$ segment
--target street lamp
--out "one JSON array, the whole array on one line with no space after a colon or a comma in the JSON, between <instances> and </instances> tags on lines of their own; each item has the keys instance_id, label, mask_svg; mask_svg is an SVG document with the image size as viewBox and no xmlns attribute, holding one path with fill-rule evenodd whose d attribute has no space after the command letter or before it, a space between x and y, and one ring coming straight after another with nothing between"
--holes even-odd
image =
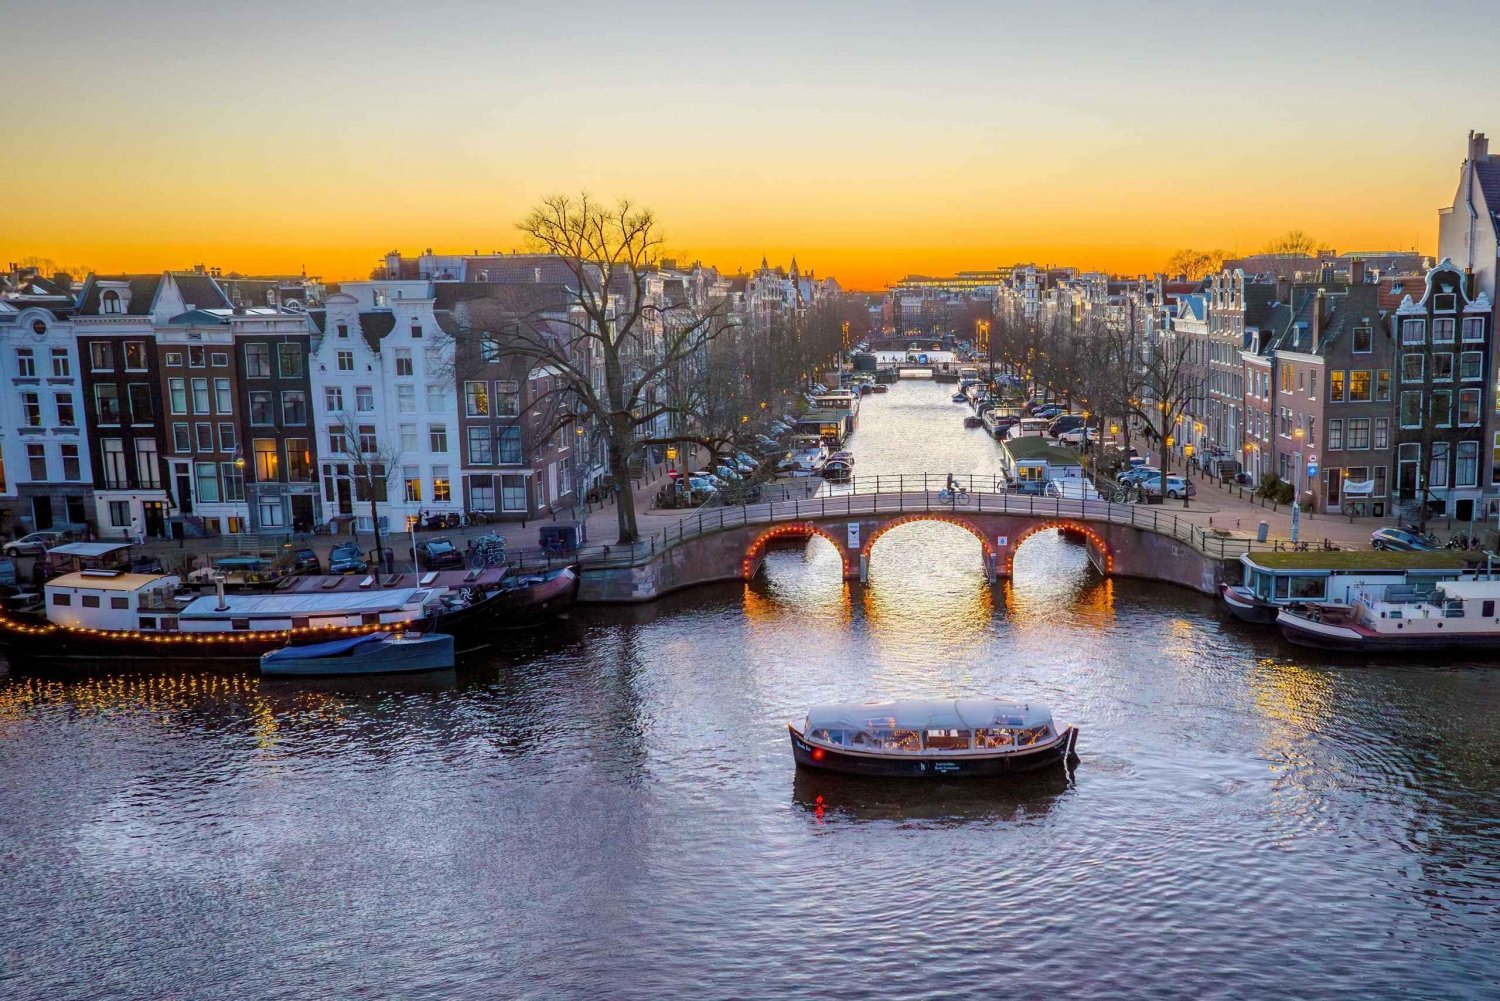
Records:
<instances>
[{"instance_id":1,"label":"street lamp","mask_svg":"<svg viewBox=\"0 0 1500 1001\"><path fill-rule=\"evenodd\" d=\"M1303 455L1302 448L1306 433L1302 427L1298 427L1293 430L1293 437L1297 444L1297 467L1294 471L1294 505L1292 513L1291 530L1292 542L1298 542L1300 537L1300 518L1303 470L1302 471Z\"/></svg>"},{"instance_id":2,"label":"street lamp","mask_svg":"<svg viewBox=\"0 0 1500 1001\"><path fill-rule=\"evenodd\" d=\"M241 478L240 487L242 498L246 505L245 529L249 529L251 512L245 483L244 472L247 464L241 450L237 448L233 463Z\"/></svg>"}]
</instances>

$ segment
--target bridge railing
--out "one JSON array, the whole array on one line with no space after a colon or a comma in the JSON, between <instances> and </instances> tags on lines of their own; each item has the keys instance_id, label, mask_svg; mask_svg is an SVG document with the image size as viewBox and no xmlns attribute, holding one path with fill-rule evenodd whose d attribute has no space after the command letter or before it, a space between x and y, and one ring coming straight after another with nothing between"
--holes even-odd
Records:
<instances>
[{"instance_id":1,"label":"bridge railing","mask_svg":"<svg viewBox=\"0 0 1500 1001\"><path fill-rule=\"evenodd\" d=\"M750 525L773 525L801 520L885 514L938 513L961 514L1009 514L1125 525L1178 539L1211 559L1232 560L1249 551L1279 549L1281 544L1221 534L1157 506L1143 506L1104 500L1086 500L1023 495L1008 490L1003 476L955 476L968 497L946 494L947 474L896 474L855 478L832 488L840 491L730 506L703 507L630 546L600 545L584 547L570 557L540 556L523 562L522 570L577 563L588 569L621 568L645 564L671 548L700 537Z\"/></svg>"}]
</instances>

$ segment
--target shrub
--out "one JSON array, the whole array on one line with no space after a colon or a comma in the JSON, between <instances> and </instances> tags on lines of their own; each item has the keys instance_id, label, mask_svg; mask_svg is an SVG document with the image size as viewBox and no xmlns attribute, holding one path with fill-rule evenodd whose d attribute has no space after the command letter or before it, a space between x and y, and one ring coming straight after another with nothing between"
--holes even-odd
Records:
<instances>
[{"instance_id":1,"label":"shrub","mask_svg":"<svg viewBox=\"0 0 1500 1001\"><path fill-rule=\"evenodd\" d=\"M1287 504L1293 501L1295 493L1295 488L1291 483L1285 482L1279 482L1274 499L1277 504Z\"/></svg>"}]
</instances>

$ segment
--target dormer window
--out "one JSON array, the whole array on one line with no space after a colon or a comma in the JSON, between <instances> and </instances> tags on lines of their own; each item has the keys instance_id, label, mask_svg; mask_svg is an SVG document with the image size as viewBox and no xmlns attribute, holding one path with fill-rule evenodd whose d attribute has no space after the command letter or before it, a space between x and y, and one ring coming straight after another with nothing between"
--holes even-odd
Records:
<instances>
[{"instance_id":1,"label":"dormer window","mask_svg":"<svg viewBox=\"0 0 1500 1001\"><path fill-rule=\"evenodd\" d=\"M118 314L123 312L123 305L122 300L118 292L111 290L107 290L101 294L100 304L101 312L107 314Z\"/></svg>"},{"instance_id":2,"label":"dormer window","mask_svg":"<svg viewBox=\"0 0 1500 1001\"><path fill-rule=\"evenodd\" d=\"M421 339L423 336L423 329L419 320L413 319L411 327L411 337L414 339Z\"/></svg>"},{"instance_id":3,"label":"dormer window","mask_svg":"<svg viewBox=\"0 0 1500 1001\"><path fill-rule=\"evenodd\" d=\"M1433 295L1433 308L1435 312L1452 312L1456 311L1457 305L1457 296L1451 292L1446 293Z\"/></svg>"},{"instance_id":4,"label":"dormer window","mask_svg":"<svg viewBox=\"0 0 1500 1001\"><path fill-rule=\"evenodd\" d=\"M337 326L337 336L340 338L347 338L349 335L349 327L347 323L339 323Z\"/></svg>"}]
</instances>

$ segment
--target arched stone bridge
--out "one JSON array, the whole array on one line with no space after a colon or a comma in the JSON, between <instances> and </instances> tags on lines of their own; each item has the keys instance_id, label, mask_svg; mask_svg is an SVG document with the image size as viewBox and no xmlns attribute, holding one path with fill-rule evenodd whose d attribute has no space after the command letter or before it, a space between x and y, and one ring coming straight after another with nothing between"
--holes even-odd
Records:
<instances>
[{"instance_id":1,"label":"arched stone bridge","mask_svg":"<svg viewBox=\"0 0 1500 1001\"><path fill-rule=\"evenodd\" d=\"M1222 537L1163 507L1019 496L997 489L971 489L966 500L942 500L939 489L860 490L858 485L847 493L741 506L702 508L632 548L596 547L581 555L580 600L642 601L694 584L754 578L769 546L782 539L822 536L840 552L845 580L866 580L871 550L884 533L914 520L953 523L978 539L986 573L992 582L1011 573L1016 550L1031 534L1053 529L1072 535L1086 546L1091 561L1101 573L1166 581L1211 594L1229 577L1238 578L1237 558L1252 545L1249 540ZM903 478L902 487L924 478ZM931 477L935 487L944 477Z\"/></svg>"}]
</instances>

